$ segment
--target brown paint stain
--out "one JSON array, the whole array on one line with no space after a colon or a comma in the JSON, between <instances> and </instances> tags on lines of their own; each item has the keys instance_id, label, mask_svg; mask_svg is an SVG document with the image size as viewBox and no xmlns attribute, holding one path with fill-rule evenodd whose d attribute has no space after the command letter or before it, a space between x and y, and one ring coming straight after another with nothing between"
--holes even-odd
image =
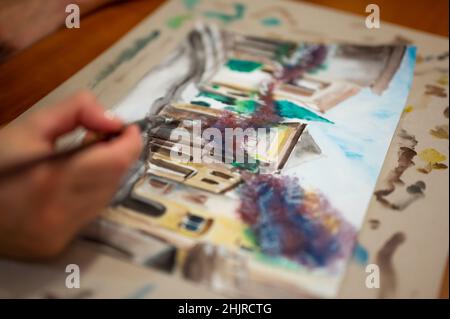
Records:
<instances>
[{"instance_id":1,"label":"brown paint stain","mask_svg":"<svg viewBox=\"0 0 450 319\"><path fill-rule=\"evenodd\" d=\"M426 87L425 93L426 95L430 95L438 97L445 98L447 97L447 94L444 88L442 87L431 84L428 84L424 87Z\"/></svg>"},{"instance_id":2,"label":"brown paint stain","mask_svg":"<svg viewBox=\"0 0 450 319\"><path fill-rule=\"evenodd\" d=\"M390 194L395 191L397 185L404 185L404 183L401 179L401 177L406 170L411 167L415 165L413 159L417 154L415 148L418 142L413 135L409 135L403 128L398 135L401 141L400 143L400 147L398 151L398 157L397 166L390 172L386 181L387 186L385 188L378 190L374 193L376 200L386 207L396 210L400 209L399 205L390 202L386 197Z\"/></svg>"},{"instance_id":3,"label":"brown paint stain","mask_svg":"<svg viewBox=\"0 0 450 319\"><path fill-rule=\"evenodd\" d=\"M417 181L416 183L411 185L407 187L407 192L411 194L423 194L423 192L426 188L426 184L422 181Z\"/></svg>"},{"instance_id":4,"label":"brown paint stain","mask_svg":"<svg viewBox=\"0 0 450 319\"><path fill-rule=\"evenodd\" d=\"M443 124L445 125L436 125L434 129L430 129L429 133L433 136L440 139L449 139L449 125L447 124Z\"/></svg>"},{"instance_id":5,"label":"brown paint stain","mask_svg":"<svg viewBox=\"0 0 450 319\"><path fill-rule=\"evenodd\" d=\"M376 219L371 219L370 221L369 219L369 224L371 229L374 230L378 229L380 225L380 221Z\"/></svg>"},{"instance_id":6,"label":"brown paint stain","mask_svg":"<svg viewBox=\"0 0 450 319\"><path fill-rule=\"evenodd\" d=\"M395 296L395 292L398 284L396 272L392 260L395 253L400 245L405 242L406 238L405 234L401 232L397 232L390 237L381 248L376 255L376 263L380 269L380 285L379 298L391 298Z\"/></svg>"},{"instance_id":7,"label":"brown paint stain","mask_svg":"<svg viewBox=\"0 0 450 319\"><path fill-rule=\"evenodd\" d=\"M433 169L446 169L449 167L445 164L441 163L434 163L432 166Z\"/></svg>"}]
</instances>

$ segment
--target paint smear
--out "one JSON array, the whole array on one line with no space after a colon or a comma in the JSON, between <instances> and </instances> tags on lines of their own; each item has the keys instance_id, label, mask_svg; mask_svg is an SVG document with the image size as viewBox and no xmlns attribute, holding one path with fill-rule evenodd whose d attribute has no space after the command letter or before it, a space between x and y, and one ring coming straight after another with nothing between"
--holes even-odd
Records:
<instances>
[{"instance_id":1,"label":"paint smear","mask_svg":"<svg viewBox=\"0 0 450 319\"><path fill-rule=\"evenodd\" d=\"M386 207L395 210L400 210L406 208L403 204L396 203L389 201L386 197L392 193L396 190L397 185L404 185L404 183L401 179L402 176L407 169L415 165L413 159L417 154L415 148L418 142L414 136L409 134L403 128L398 135L398 137L400 140L400 146L397 154L398 154L397 166L390 172L387 178L386 183L387 184L385 188L375 191L374 193L376 200Z\"/></svg>"},{"instance_id":2,"label":"paint smear","mask_svg":"<svg viewBox=\"0 0 450 319\"><path fill-rule=\"evenodd\" d=\"M433 136L440 139L449 139L449 125L447 124L443 124L445 125L436 125L434 129L430 129L429 133Z\"/></svg>"},{"instance_id":3,"label":"paint smear","mask_svg":"<svg viewBox=\"0 0 450 319\"><path fill-rule=\"evenodd\" d=\"M224 132L225 128L240 128L244 129L251 128L255 129L269 127L278 124L282 119L277 113L274 107L275 103L273 99L273 90L274 84L271 83L266 92L260 94L259 98L262 102L253 113L248 117L243 118L235 115L234 113L226 110L222 113L217 121L210 126L212 126ZM236 100L230 97L227 104L236 106ZM210 97L213 97L209 91Z\"/></svg>"},{"instance_id":4,"label":"paint smear","mask_svg":"<svg viewBox=\"0 0 450 319\"><path fill-rule=\"evenodd\" d=\"M401 211L405 209L409 206L414 202L420 199L425 197L425 192L426 186L425 182L421 181L417 181L417 182L406 187L406 193L402 198L398 199L397 199L395 203L391 203L391 208Z\"/></svg>"},{"instance_id":5,"label":"paint smear","mask_svg":"<svg viewBox=\"0 0 450 319\"><path fill-rule=\"evenodd\" d=\"M205 97L210 98L225 104L232 105L235 103L235 99L221 94L208 91L202 91L197 95L200 97Z\"/></svg>"},{"instance_id":6,"label":"paint smear","mask_svg":"<svg viewBox=\"0 0 450 319\"><path fill-rule=\"evenodd\" d=\"M195 8L198 4L201 1L199 0L183 0L184 6L187 8L185 9L191 10L195 9Z\"/></svg>"},{"instance_id":7,"label":"paint smear","mask_svg":"<svg viewBox=\"0 0 450 319\"><path fill-rule=\"evenodd\" d=\"M369 257L368 251L361 245L362 244L357 243L356 244L353 251L353 257L356 262L360 265L365 265L368 263Z\"/></svg>"},{"instance_id":8,"label":"paint smear","mask_svg":"<svg viewBox=\"0 0 450 319\"><path fill-rule=\"evenodd\" d=\"M118 68L124 63L132 59L143 49L160 35L160 30L154 30L148 34L148 35L138 39L133 43L133 45L123 50L114 60L114 61L109 64L99 72L99 73L95 78L94 82L91 86L91 88L95 88L98 84L112 74Z\"/></svg>"},{"instance_id":9,"label":"paint smear","mask_svg":"<svg viewBox=\"0 0 450 319\"><path fill-rule=\"evenodd\" d=\"M446 98L447 96L445 89L439 86L434 85L430 84L425 85L426 89L425 93L426 95L430 95L442 98Z\"/></svg>"},{"instance_id":10,"label":"paint smear","mask_svg":"<svg viewBox=\"0 0 450 319\"><path fill-rule=\"evenodd\" d=\"M440 152L433 148L428 148L423 150L418 154L418 155L421 160L427 163L426 164L426 165L417 169L420 172L426 174L430 173L433 169L446 169L449 167L445 164L440 162L442 162L446 160L447 159L445 155L440 153Z\"/></svg>"},{"instance_id":11,"label":"paint smear","mask_svg":"<svg viewBox=\"0 0 450 319\"><path fill-rule=\"evenodd\" d=\"M379 298L390 298L394 297L397 285L397 278L392 259L395 253L400 245L405 242L406 238L405 234L401 232L397 232L390 237L385 243L377 254L376 257L376 263L380 269L380 285Z\"/></svg>"},{"instance_id":12,"label":"paint smear","mask_svg":"<svg viewBox=\"0 0 450 319\"><path fill-rule=\"evenodd\" d=\"M277 26L281 25L281 20L275 17L269 17L262 19L261 22L264 26L273 27L273 26Z\"/></svg>"},{"instance_id":13,"label":"paint smear","mask_svg":"<svg viewBox=\"0 0 450 319\"><path fill-rule=\"evenodd\" d=\"M410 194L414 194L412 195L418 194L423 195L423 191L426 189L426 185L425 182L421 181L417 181L417 182L407 187L407 192Z\"/></svg>"},{"instance_id":14,"label":"paint smear","mask_svg":"<svg viewBox=\"0 0 450 319\"><path fill-rule=\"evenodd\" d=\"M249 224L254 233L258 245L263 253L272 256L283 256L309 267L331 266L338 260L347 257L351 254L356 234L355 229L333 208L323 195L303 189L298 183L297 179L286 176L281 177L267 174L255 175L243 174L244 183L239 190L241 204L238 211L243 220Z\"/></svg>"},{"instance_id":15,"label":"paint smear","mask_svg":"<svg viewBox=\"0 0 450 319\"><path fill-rule=\"evenodd\" d=\"M245 161L244 163L238 162L233 162L231 165L236 168L247 171L251 173L256 174L259 172L260 162L261 161L255 160L253 164L251 161Z\"/></svg>"},{"instance_id":16,"label":"paint smear","mask_svg":"<svg viewBox=\"0 0 450 319\"><path fill-rule=\"evenodd\" d=\"M437 81L437 83L444 86L448 86L449 82L449 78L448 75L442 75Z\"/></svg>"},{"instance_id":17,"label":"paint smear","mask_svg":"<svg viewBox=\"0 0 450 319\"><path fill-rule=\"evenodd\" d=\"M234 12L233 14L229 14L219 11L208 11L204 13L205 16L209 18L217 19L223 22L224 23L230 23L243 18L245 13L246 9L245 5L240 3L235 3L233 6Z\"/></svg>"},{"instance_id":18,"label":"paint smear","mask_svg":"<svg viewBox=\"0 0 450 319\"><path fill-rule=\"evenodd\" d=\"M373 230L377 230L378 229L380 225L380 221L376 219L371 219L370 221L369 219L369 224L371 229Z\"/></svg>"},{"instance_id":19,"label":"paint smear","mask_svg":"<svg viewBox=\"0 0 450 319\"><path fill-rule=\"evenodd\" d=\"M210 107L210 104L208 102L202 101L192 101L189 103L196 105L206 107Z\"/></svg>"},{"instance_id":20,"label":"paint smear","mask_svg":"<svg viewBox=\"0 0 450 319\"><path fill-rule=\"evenodd\" d=\"M185 22L191 19L192 19L192 15L188 14L184 14L186 15L180 15L172 17L167 20L167 26L172 29L177 29L181 27Z\"/></svg>"},{"instance_id":21,"label":"paint smear","mask_svg":"<svg viewBox=\"0 0 450 319\"><path fill-rule=\"evenodd\" d=\"M323 122L328 123L334 124L333 122L325 118L320 116L313 112L290 101L284 100L278 100L274 102L279 116L286 118L295 119L301 119L311 121Z\"/></svg>"},{"instance_id":22,"label":"paint smear","mask_svg":"<svg viewBox=\"0 0 450 319\"><path fill-rule=\"evenodd\" d=\"M260 104L253 100L238 100L240 101L236 101L235 105L225 109L236 112L240 114L252 114L257 111L257 110L260 106Z\"/></svg>"},{"instance_id":23,"label":"paint smear","mask_svg":"<svg viewBox=\"0 0 450 319\"><path fill-rule=\"evenodd\" d=\"M404 115L405 114L412 112L414 109L415 108L411 105L409 105L405 107L403 111Z\"/></svg>"},{"instance_id":24,"label":"paint smear","mask_svg":"<svg viewBox=\"0 0 450 319\"><path fill-rule=\"evenodd\" d=\"M229 59L226 64L226 66L230 69L234 71L241 72L252 72L256 70L262 68L263 64L259 62L249 60L233 59Z\"/></svg>"}]
</instances>

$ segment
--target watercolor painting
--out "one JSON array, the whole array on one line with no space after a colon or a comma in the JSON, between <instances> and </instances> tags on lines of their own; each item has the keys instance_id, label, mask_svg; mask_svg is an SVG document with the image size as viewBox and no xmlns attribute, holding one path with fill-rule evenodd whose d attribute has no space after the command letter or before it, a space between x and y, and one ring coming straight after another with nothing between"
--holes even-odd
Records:
<instances>
[{"instance_id":1,"label":"watercolor painting","mask_svg":"<svg viewBox=\"0 0 450 319\"><path fill-rule=\"evenodd\" d=\"M407 99L412 80L415 60L415 47L406 45L356 45L345 43L300 43L230 32L211 24L198 23L174 52L159 65L149 71L139 82L113 109L118 116L130 121L152 114L161 114L177 121L147 132L145 151L119 192L116 201L104 215L110 229L89 235L112 246L124 245L119 236L113 237L114 227L136 231L157 246L159 253L147 256L140 245L140 262L208 287L215 292L234 297L335 297L353 249L388 148ZM181 142L172 138L174 132L192 131L196 120L201 120L203 130L214 127L223 132L226 128L271 129L271 133L241 146L246 154L253 154L253 162L241 163L227 157L227 150L214 156L222 161L211 164L173 160L169 151L179 148ZM188 145L190 149L205 145L206 141L201 139ZM276 23L273 19L263 22L272 25Z\"/></svg>"}]
</instances>

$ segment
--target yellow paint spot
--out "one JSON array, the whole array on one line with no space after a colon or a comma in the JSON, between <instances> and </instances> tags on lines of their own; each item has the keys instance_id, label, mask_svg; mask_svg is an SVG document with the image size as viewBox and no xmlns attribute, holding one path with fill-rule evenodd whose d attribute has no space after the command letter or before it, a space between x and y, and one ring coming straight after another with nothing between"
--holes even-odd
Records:
<instances>
[{"instance_id":1,"label":"yellow paint spot","mask_svg":"<svg viewBox=\"0 0 450 319\"><path fill-rule=\"evenodd\" d=\"M408 105L404 108L403 113L407 114L405 113L409 113L413 111L414 107L412 105Z\"/></svg>"},{"instance_id":2,"label":"yellow paint spot","mask_svg":"<svg viewBox=\"0 0 450 319\"><path fill-rule=\"evenodd\" d=\"M444 75L440 77L437 81L437 83L444 86L448 86L449 82L449 80L448 75Z\"/></svg>"},{"instance_id":3,"label":"yellow paint spot","mask_svg":"<svg viewBox=\"0 0 450 319\"><path fill-rule=\"evenodd\" d=\"M422 55L418 54L416 58L416 64L419 64L423 62L424 61L424 57Z\"/></svg>"},{"instance_id":4,"label":"yellow paint spot","mask_svg":"<svg viewBox=\"0 0 450 319\"><path fill-rule=\"evenodd\" d=\"M441 162L445 160L446 160L446 156L442 154L438 151L433 148L427 148L419 153L418 156L424 161L430 164L433 164Z\"/></svg>"}]
</instances>

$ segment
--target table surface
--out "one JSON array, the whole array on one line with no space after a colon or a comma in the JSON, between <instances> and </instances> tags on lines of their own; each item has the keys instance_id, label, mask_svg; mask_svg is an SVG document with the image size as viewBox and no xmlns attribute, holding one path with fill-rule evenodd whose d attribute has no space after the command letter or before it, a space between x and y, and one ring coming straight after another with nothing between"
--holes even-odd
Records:
<instances>
[{"instance_id":1,"label":"table surface","mask_svg":"<svg viewBox=\"0 0 450 319\"><path fill-rule=\"evenodd\" d=\"M154 11L164 0L140 1L123 2L108 6L93 14L82 18L80 29L67 29L63 28L26 49L4 63L0 65L0 126L14 119L66 80L72 76L124 35L139 22ZM445 0L435 0L431 6L429 0L399 0L395 1L387 0L380 0L376 2L380 7L380 13L382 21L386 21L412 28L448 37L448 18L449 2ZM362 15L365 15L365 7L370 2L362 0L304 0L308 2ZM448 262L443 278L440 298L449 298ZM97 35L94 39L91 34Z\"/></svg>"}]
</instances>

